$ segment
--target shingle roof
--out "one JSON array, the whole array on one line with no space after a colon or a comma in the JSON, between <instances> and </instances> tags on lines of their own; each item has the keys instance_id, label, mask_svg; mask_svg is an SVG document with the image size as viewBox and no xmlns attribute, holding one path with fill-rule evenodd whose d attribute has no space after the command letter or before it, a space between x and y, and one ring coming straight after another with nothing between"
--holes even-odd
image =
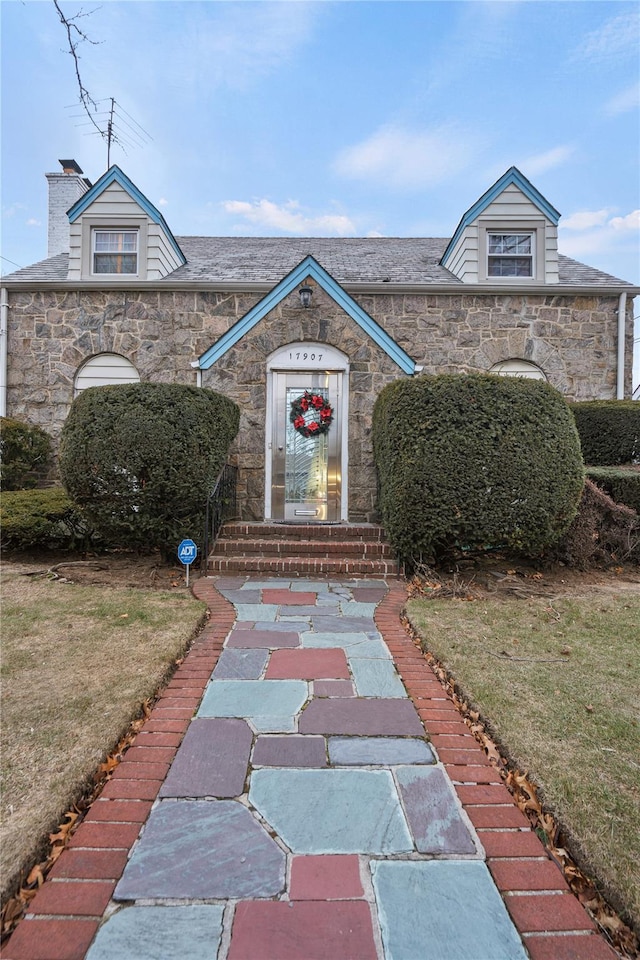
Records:
<instances>
[{"instance_id":1,"label":"shingle roof","mask_svg":"<svg viewBox=\"0 0 640 960\"><path fill-rule=\"evenodd\" d=\"M168 284L201 282L209 284L217 282L277 283L309 254L341 284L389 282L399 284L431 284L465 288L464 284L439 263L448 242L448 238L311 238L209 237L175 237L187 259L187 263L159 282ZM559 284L565 286L606 286L616 287L633 285L567 257L559 254ZM7 275L2 282L30 282L63 281L67 280L68 254L58 255Z\"/></svg>"}]
</instances>

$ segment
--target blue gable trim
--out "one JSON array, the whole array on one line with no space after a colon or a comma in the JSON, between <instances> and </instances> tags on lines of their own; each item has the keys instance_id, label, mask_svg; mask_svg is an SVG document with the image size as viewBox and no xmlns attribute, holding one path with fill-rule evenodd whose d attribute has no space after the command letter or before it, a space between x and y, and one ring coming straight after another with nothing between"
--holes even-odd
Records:
<instances>
[{"instance_id":1,"label":"blue gable trim","mask_svg":"<svg viewBox=\"0 0 640 960\"><path fill-rule=\"evenodd\" d=\"M386 332L376 321L372 319L315 259L309 255L285 277L261 300L212 345L199 359L197 365L202 369L208 369L300 284L310 277L343 309L406 374L413 374L417 366L412 359Z\"/></svg>"},{"instance_id":2,"label":"blue gable trim","mask_svg":"<svg viewBox=\"0 0 640 960\"><path fill-rule=\"evenodd\" d=\"M75 222L104 190L114 182L118 183L141 208L153 222L161 226L176 253L184 264L186 259L162 215L117 165L112 165L103 175L68 211L69 223Z\"/></svg>"},{"instance_id":3,"label":"blue gable trim","mask_svg":"<svg viewBox=\"0 0 640 960\"><path fill-rule=\"evenodd\" d=\"M442 265L446 266L447 257L458 241L464 229L474 221L508 186L515 184L528 199L545 215L555 227L558 223L560 214L515 166L511 166L505 173L493 186L489 188L463 216L440 261Z\"/></svg>"}]
</instances>

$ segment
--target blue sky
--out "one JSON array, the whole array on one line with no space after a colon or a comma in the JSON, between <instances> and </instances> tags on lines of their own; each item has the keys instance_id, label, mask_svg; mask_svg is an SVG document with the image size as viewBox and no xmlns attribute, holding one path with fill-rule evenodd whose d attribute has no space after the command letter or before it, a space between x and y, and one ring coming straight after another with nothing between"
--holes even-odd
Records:
<instances>
[{"instance_id":1,"label":"blue sky","mask_svg":"<svg viewBox=\"0 0 640 960\"><path fill-rule=\"evenodd\" d=\"M560 2L397 0L390 2L199 2L195 0L59 0L66 14L87 13L79 22L94 42L80 46L82 79L95 100L114 97L124 121L133 118L153 139L124 153L116 145L111 156L164 215L175 234L226 235L451 236L461 214L513 163L561 213L560 251L639 285L639 8L635 2ZM2 251L4 272L46 257L46 172L58 169L58 158L75 158L92 182L107 168L106 147L79 119L73 63L52 0L2 0Z\"/></svg>"}]
</instances>

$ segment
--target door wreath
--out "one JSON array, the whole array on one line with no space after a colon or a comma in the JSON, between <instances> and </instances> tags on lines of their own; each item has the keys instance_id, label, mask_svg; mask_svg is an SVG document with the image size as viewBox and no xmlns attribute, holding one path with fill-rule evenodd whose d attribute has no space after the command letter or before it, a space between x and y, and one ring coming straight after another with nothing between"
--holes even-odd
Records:
<instances>
[{"instance_id":1,"label":"door wreath","mask_svg":"<svg viewBox=\"0 0 640 960\"><path fill-rule=\"evenodd\" d=\"M323 396L306 391L291 403L290 414L290 420L297 432L306 438L319 436L327 433L333 418L333 409Z\"/></svg>"}]
</instances>

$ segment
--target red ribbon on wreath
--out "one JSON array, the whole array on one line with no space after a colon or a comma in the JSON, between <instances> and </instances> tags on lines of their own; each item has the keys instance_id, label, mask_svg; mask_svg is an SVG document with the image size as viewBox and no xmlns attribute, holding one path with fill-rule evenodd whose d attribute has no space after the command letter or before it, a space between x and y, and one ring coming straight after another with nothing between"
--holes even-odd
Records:
<instances>
[{"instance_id":1,"label":"red ribbon on wreath","mask_svg":"<svg viewBox=\"0 0 640 960\"><path fill-rule=\"evenodd\" d=\"M319 436L328 432L331 423L333 419L333 409L323 396L306 390L302 395L291 403L290 416L290 421L298 432L306 438Z\"/></svg>"}]
</instances>

